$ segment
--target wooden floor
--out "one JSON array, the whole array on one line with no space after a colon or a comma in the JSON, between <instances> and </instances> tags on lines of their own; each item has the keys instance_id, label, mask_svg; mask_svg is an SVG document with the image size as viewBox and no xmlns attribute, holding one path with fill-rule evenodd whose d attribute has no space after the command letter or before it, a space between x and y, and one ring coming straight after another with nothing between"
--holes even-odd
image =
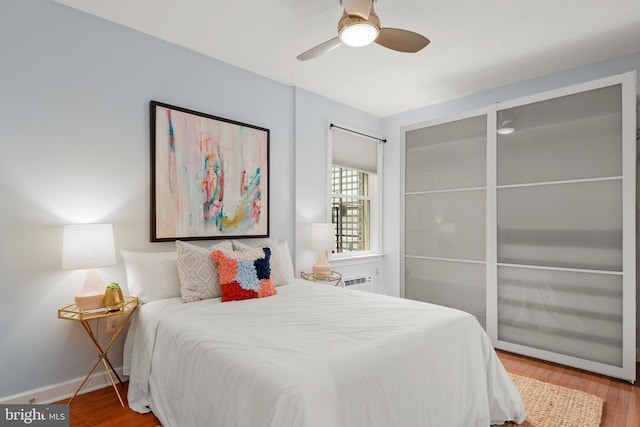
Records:
<instances>
[{"instance_id":1,"label":"wooden floor","mask_svg":"<svg viewBox=\"0 0 640 427\"><path fill-rule=\"evenodd\" d=\"M640 427L640 384L637 382L633 385L626 381L614 379L604 376L598 375L583 371L504 352L498 351L499 356L503 364L508 371L514 374L528 377L569 388L580 390L601 397L605 402L601 427ZM640 363L637 371L640 376Z\"/></svg>"},{"instance_id":2,"label":"wooden floor","mask_svg":"<svg viewBox=\"0 0 640 427\"><path fill-rule=\"evenodd\" d=\"M99 390L76 396L70 405L70 427L120 427L124 426L129 427L154 427L162 425L152 413L144 414L140 414L129 409L128 406L122 407L118 399L112 386L110 386ZM118 386L124 402L127 406L126 398L128 382ZM56 403L66 403L66 400Z\"/></svg>"},{"instance_id":3,"label":"wooden floor","mask_svg":"<svg viewBox=\"0 0 640 427\"><path fill-rule=\"evenodd\" d=\"M626 382L562 366L504 352L498 351L499 356L507 370L512 373L583 391L600 397L605 400L604 411L601 427L640 427L640 385ZM71 427L118 427L122 426L133 427L156 427L161 424L153 414L139 414L121 406L111 386L97 391L77 396L70 406ZM126 383L122 388L123 396L126 396Z\"/></svg>"}]
</instances>

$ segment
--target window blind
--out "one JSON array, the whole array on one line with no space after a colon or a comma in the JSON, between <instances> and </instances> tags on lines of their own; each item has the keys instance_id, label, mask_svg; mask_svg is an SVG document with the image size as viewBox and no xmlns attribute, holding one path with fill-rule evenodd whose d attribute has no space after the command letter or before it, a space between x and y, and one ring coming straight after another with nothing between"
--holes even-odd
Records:
<instances>
[{"instance_id":1,"label":"window blind","mask_svg":"<svg viewBox=\"0 0 640 427\"><path fill-rule=\"evenodd\" d=\"M370 173L377 173L378 167L378 148L379 140L346 131L334 127L331 128L332 136L332 164L338 166Z\"/></svg>"}]
</instances>

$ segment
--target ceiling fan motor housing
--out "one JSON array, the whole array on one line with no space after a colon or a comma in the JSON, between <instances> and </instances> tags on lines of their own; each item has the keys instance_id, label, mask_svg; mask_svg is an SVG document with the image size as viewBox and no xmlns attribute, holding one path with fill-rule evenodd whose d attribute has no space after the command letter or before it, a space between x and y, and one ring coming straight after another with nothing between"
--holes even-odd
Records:
<instances>
[{"instance_id":1,"label":"ceiling fan motor housing","mask_svg":"<svg viewBox=\"0 0 640 427\"><path fill-rule=\"evenodd\" d=\"M369 15L369 19L364 19L358 16L352 15L348 15L345 10L338 24L337 28L339 35L343 30L343 29L355 24L368 24L374 26L379 30L380 28L380 20L378 16L372 8Z\"/></svg>"}]
</instances>

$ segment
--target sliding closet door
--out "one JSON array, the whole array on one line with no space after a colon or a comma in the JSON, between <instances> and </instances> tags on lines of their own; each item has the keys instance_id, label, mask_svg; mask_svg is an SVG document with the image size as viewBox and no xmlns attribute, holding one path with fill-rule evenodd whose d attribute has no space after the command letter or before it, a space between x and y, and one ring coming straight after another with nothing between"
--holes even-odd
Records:
<instances>
[{"instance_id":1,"label":"sliding closet door","mask_svg":"<svg viewBox=\"0 0 640 427\"><path fill-rule=\"evenodd\" d=\"M636 354L636 163L635 122L636 73L628 73L497 104L467 115L404 128L403 161L402 296L460 309L475 315L498 348L628 380L635 380Z\"/></svg>"},{"instance_id":2,"label":"sliding closet door","mask_svg":"<svg viewBox=\"0 0 640 427\"><path fill-rule=\"evenodd\" d=\"M498 109L496 131L505 125L513 128L513 133L497 132L496 216L497 232L497 347L631 380L635 378L635 259L625 257L635 238L635 209L628 209L635 197L635 144L623 132L629 116L623 113L623 89L617 78L595 84L593 89L571 89L529 102L515 101L513 107Z\"/></svg>"},{"instance_id":3,"label":"sliding closet door","mask_svg":"<svg viewBox=\"0 0 640 427\"><path fill-rule=\"evenodd\" d=\"M405 133L404 156L404 297L460 309L474 314L484 328L486 321L486 151L487 120L486 115L476 115L425 127L418 127Z\"/></svg>"}]
</instances>

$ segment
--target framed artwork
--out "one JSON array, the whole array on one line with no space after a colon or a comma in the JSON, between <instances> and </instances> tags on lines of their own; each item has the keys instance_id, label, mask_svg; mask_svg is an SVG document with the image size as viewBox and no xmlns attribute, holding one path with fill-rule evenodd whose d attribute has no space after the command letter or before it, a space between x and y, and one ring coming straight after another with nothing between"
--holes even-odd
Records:
<instances>
[{"instance_id":1,"label":"framed artwork","mask_svg":"<svg viewBox=\"0 0 640 427\"><path fill-rule=\"evenodd\" d=\"M270 130L263 128L173 106L154 101L150 101L151 133L151 241L192 240L269 237L269 156Z\"/></svg>"}]
</instances>

